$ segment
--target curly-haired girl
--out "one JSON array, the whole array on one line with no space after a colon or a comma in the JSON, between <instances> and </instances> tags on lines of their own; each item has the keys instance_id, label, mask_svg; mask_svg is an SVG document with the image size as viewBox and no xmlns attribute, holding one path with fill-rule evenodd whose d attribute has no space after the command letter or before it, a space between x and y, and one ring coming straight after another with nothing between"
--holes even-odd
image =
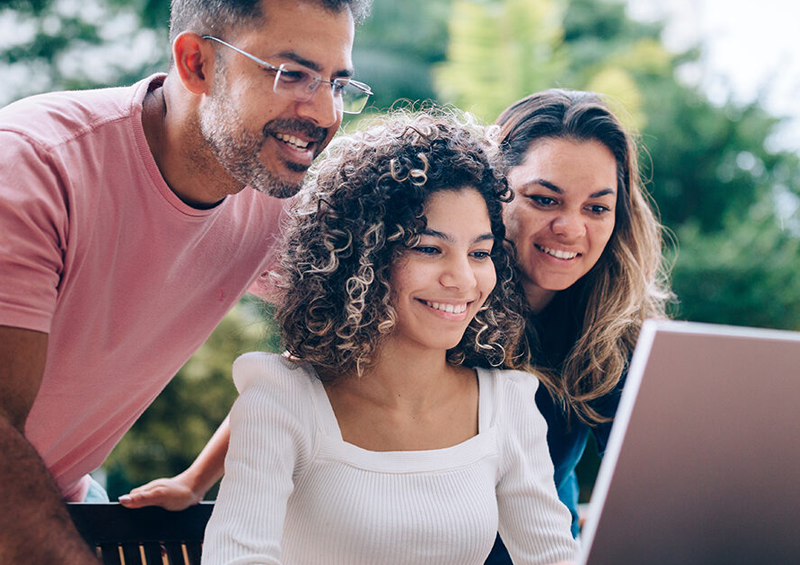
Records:
<instances>
[{"instance_id":1,"label":"curly-haired girl","mask_svg":"<svg viewBox=\"0 0 800 565\"><path fill-rule=\"evenodd\" d=\"M261 353L246 354L234 364L234 379L241 393L230 415L231 441L216 507L207 530L203 563L457 564L483 564L499 528L517 564L549 563L573 558L577 545L570 534L569 512L557 499L547 447L545 421L533 405L537 381L530 373L499 369L526 361L517 356L525 330L501 217L503 205L511 196L492 147L478 127L443 113L391 116L372 128L337 141L294 207L277 287L283 295L276 313L290 357Z\"/></svg>"}]
</instances>

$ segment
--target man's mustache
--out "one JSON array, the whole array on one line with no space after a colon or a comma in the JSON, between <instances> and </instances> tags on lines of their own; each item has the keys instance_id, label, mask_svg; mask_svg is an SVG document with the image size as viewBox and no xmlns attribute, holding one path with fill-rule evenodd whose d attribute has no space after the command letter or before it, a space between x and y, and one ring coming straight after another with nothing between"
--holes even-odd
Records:
<instances>
[{"instance_id":1,"label":"man's mustache","mask_svg":"<svg viewBox=\"0 0 800 565\"><path fill-rule=\"evenodd\" d=\"M262 132L265 137L272 134L284 131L298 133L308 137L312 142L320 143L328 136L328 129L319 127L307 121L292 119L277 119L269 122L263 127Z\"/></svg>"}]
</instances>

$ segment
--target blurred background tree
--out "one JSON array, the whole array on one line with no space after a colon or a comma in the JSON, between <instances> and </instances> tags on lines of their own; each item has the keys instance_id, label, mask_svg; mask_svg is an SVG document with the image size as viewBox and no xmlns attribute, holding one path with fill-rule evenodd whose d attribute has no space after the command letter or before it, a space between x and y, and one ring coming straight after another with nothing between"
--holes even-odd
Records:
<instances>
[{"instance_id":1,"label":"blurred background tree","mask_svg":"<svg viewBox=\"0 0 800 565\"><path fill-rule=\"evenodd\" d=\"M455 104L491 122L507 104L534 91L554 86L594 90L606 94L609 102L642 137L641 159L648 187L678 244L665 249L674 266L672 281L679 300L674 316L699 321L800 330L800 156L771 148L767 141L782 121L768 114L758 100L747 105L715 104L696 87L679 80L680 69L697 64L701 47L678 53L669 52L662 43L662 25L631 20L621 0L374 0L373 14L358 31L354 53L357 75L376 91L371 111L385 110L398 99L436 101ZM0 68L6 89L0 103L39 91L125 84L168 66L168 0L13 0L0 3L0 30L14 30L0 35ZM245 300L231 313L114 451L105 466L112 498L149 479L177 473L188 465L225 415L236 395L230 380L230 364L239 353L254 349L278 350L279 345L257 302ZM598 461L588 455L580 472L586 497Z\"/></svg>"}]
</instances>

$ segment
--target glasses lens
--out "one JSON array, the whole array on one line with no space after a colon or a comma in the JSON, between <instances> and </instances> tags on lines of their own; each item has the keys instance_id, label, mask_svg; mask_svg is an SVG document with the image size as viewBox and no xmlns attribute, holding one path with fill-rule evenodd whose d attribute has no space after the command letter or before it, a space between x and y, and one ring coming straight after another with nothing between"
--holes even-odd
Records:
<instances>
[{"instance_id":1,"label":"glasses lens","mask_svg":"<svg viewBox=\"0 0 800 565\"><path fill-rule=\"evenodd\" d=\"M364 109L371 93L367 86L353 81L348 81L341 91L343 112L350 114L358 114Z\"/></svg>"},{"instance_id":2,"label":"glasses lens","mask_svg":"<svg viewBox=\"0 0 800 565\"><path fill-rule=\"evenodd\" d=\"M303 102L310 100L321 83L330 84L332 89L335 104L340 107L344 113L357 114L363 110L371 93L371 91L367 85L350 79L335 79L330 83L322 79L320 75L305 67L287 63L280 66L276 74L273 89L275 93Z\"/></svg>"},{"instance_id":3,"label":"glasses lens","mask_svg":"<svg viewBox=\"0 0 800 565\"><path fill-rule=\"evenodd\" d=\"M273 89L275 93L291 98L298 101L307 101L312 97L318 86L320 77L305 67L289 64L281 64L276 75Z\"/></svg>"}]
</instances>

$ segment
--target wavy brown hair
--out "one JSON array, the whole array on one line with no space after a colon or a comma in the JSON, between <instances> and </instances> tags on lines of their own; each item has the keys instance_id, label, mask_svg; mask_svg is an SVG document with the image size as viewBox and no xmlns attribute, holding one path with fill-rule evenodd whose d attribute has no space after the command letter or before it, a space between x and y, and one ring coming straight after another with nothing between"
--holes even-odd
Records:
<instances>
[{"instance_id":1,"label":"wavy brown hair","mask_svg":"<svg viewBox=\"0 0 800 565\"><path fill-rule=\"evenodd\" d=\"M501 128L501 149L510 168L522 164L531 146L542 139L555 138L576 141L596 141L608 148L616 159L618 188L614 230L600 258L590 271L568 289L560 292L546 309L545 326L540 330L530 322L526 332L532 359L532 368L556 400L587 424L609 421L594 410L591 402L613 391L626 369L644 319L665 317L666 304L671 298L662 251L663 231L643 187L638 166L636 141L596 93L553 89L529 96L513 104L500 115L496 122ZM562 352L553 358L551 351Z\"/></svg>"},{"instance_id":2,"label":"wavy brown hair","mask_svg":"<svg viewBox=\"0 0 800 565\"><path fill-rule=\"evenodd\" d=\"M431 194L444 190L476 189L486 202L494 240L492 258L498 282L480 311L471 322L459 344L447 353L448 362L470 366L513 366L521 361L516 355L524 339L523 301L505 241L505 229L502 222L502 204L513 197L503 173L496 147L468 115L433 108L426 113L395 112L364 131L336 139L310 174L309 181L294 202L280 271L275 281L280 293L276 315L286 347L292 355L317 367L325 381L347 374L363 374L380 353L381 341L395 329L396 318L390 281L390 268L406 249L416 246L426 225L424 207Z\"/></svg>"}]
</instances>

